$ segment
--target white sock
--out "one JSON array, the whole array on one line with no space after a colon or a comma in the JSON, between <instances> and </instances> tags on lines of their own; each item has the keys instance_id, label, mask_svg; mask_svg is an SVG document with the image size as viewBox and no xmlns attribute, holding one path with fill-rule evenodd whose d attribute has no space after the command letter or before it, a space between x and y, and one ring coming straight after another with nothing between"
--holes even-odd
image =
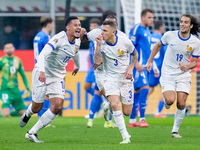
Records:
<instances>
[{"instance_id":1,"label":"white sock","mask_svg":"<svg viewBox=\"0 0 200 150\"><path fill-rule=\"evenodd\" d=\"M132 124L133 124L137 122L136 119L129 119L129 123Z\"/></svg>"},{"instance_id":2,"label":"white sock","mask_svg":"<svg viewBox=\"0 0 200 150\"><path fill-rule=\"evenodd\" d=\"M177 110L174 117L174 123L173 127L172 132L178 132L180 126L185 115L185 113L186 109L181 110L177 108Z\"/></svg>"},{"instance_id":3,"label":"white sock","mask_svg":"<svg viewBox=\"0 0 200 150\"><path fill-rule=\"evenodd\" d=\"M123 139L126 137L129 137L130 136L128 132L127 131L125 124L124 118L122 113L120 109L119 111L113 111L113 117L116 123L116 124L120 131Z\"/></svg>"},{"instance_id":4,"label":"white sock","mask_svg":"<svg viewBox=\"0 0 200 150\"><path fill-rule=\"evenodd\" d=\"M56 115L52 113L50 109L48 109L41 117L38 121L29 131L29 133L35 134L41 129L47 125L51 122L52 122L52 121L56 116Z\"/></svg>"},{"instance_id":5,"label":"white sock","mask_svg":"<svg viewBox=\"0 0 200 150\"><path fill-rule=\"evenodd\" d=\"M140 122L143 120L145 120L145 118L140 118Z\"/></svg>"},{"instance_id":6,"label":"white sock","mask_svg":"<svg viewBox=\"0 0 200 150\"><path fill-rule=\"evenodd\" d=\"M157 108L154 115L159 115L160 114L158 108Z\"/></svg>"},{"instance_id":7,"label":"white sock","mask_svg":"<svg viewBox=\"0 0 200 150\"><path fill-rule=\"evenodd\" d=\"M28 107L28 108L25 113L25 114L27 117L31 117L34 113L32 111L32 102Z\"/></svg>"}]
</instances>

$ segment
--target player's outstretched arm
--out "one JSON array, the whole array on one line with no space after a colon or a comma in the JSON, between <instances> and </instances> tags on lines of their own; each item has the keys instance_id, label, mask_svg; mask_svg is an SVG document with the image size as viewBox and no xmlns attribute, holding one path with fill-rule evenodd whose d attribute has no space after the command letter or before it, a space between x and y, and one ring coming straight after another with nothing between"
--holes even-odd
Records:
<instances>
[{"instance_id":1,"label":"player's outstretched arm","mask_svg":"<svg viewBox=\"0 0 200 150\"><path fill-rule=\"evenodd\" d=\"M128 79L132 79L133 77L133 71L134 67L136 64L138 60L138 53L136 49L133 54L131 56L131 63L127 69L127 71L125 73L125 78Z\"/></svg>"},{"instance_id":2,"label":"player's outstretched arm","mask_svg":"<svg viewBox=\"0 0 200 150\"><path fill-rule=\"evenodd\" d=\"M146 65L145 64L145 68L149 73L151 69L154 56L156 55L162 46L161 42L159 41L160 42L156 43L152 50L152 51Z\"/></svg>"},{"instance_id":3,"label":"player's outstretched arm","mask_svg":"<svg viewBox=\"0 0 200 150\"><path fill-rule=\"evenodd\" d=\"M79 53L77 52L74 58L73 58L76 69L75 67L72 73L73 77L74 76L78 73L80 66L80 64Z\"/></svg>"},{"instance_id":4,"label":"player's outstretched arm","mask_svg":"<svg viewBox=\"0 0 200 150\"><path fill-rule=\"evenodd\" d=\"M101 47L102 37L100 34L97 38L96 36L96 47L93 59L94 59L94 61L93 66L94 70L103 63L103 61L101 53Z\"/></svg>"}]
</instances>

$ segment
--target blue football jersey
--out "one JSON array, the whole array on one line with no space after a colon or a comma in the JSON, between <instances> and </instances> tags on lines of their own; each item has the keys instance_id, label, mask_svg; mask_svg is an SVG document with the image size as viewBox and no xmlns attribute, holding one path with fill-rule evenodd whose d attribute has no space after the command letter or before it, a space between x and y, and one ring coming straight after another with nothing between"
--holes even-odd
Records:
<instances>
[{"instance_id":1,"label":"blue football jersey","mask_svg":"<svg viewBox=\"0 0 200 150\"><path fill-rule=\"evenodd\" d=\"M154 60L159 70L161 71L162 63L163 62L165 53L167 46L162 46L159 52L154 56ZM151 50L152 50L156 43L160 41L162 37L162 35L157 33L152 33L151 36Z\"/></svg>"},{"instance_id":2,"label":"blue football jersey","mask_svg":"<svg viewBox=\"0 0 200 150\"><path fill-rule=\"evenodd\" d=\"M91 65L91 69L93 66L93 64L94 60L93 62L94 51L95 47L94 49L94 42L92 41L90 41L89 48L89 53Z\"/></svg>"},{"instance_id":3,"label":"blue football jersey","mask_svg":"<svg viewBox=\"0 0 200 150\"><path fill-rule=\"evenodd\" d=\"M43 48L49 40L50 38L51 37L44 32L45 31L41 31L39 32L38 32L34 38L33 42L34 52L35 63L37 63L37 60L39 55Z\"/></svg>"},{"instance_id":4,"label":"blue football jersey","mask_svg":"<svg viewBox=\"0 0 200 150\"><path fill-rule=\"evenodd\" d=\"M132 27L134 28L131 28L129 35L129 40L130 38L132 42L138 52L138 60L141 65L146 65L146 63L150 55L151 51L150 49L151 45L151 34L149 28L146 28L141 25L141 24L137 24Z\"/></svg>"}]
</instances>

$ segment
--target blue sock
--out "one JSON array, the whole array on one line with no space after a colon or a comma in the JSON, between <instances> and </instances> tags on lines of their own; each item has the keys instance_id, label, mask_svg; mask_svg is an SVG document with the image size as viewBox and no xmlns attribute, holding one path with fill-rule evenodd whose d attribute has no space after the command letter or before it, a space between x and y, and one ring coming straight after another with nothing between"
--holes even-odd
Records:
<instances>
[{"instance_id":1,"label":"blue sock","mask_svg":"<svg viewBox=\"0 0 200 150\"><path fill-rule=\"evenodd\" d=\"M102 97L96 94L94 94L91 101L89 113L89 119L93 119L94 117L94 115L101 100L100 101L101 98Z\"/></svg>"},{"instance_id":2,"label":"blue sock","mask_svg":"<svg viewBox=\"0 0 200 150\"><path fill-rule=\"evenodd\" d=\"M50 107L50 101L46 100L44 100L44 103L42 108L38 113L38 117L40 118Z\"/></svg>"},{"instance_id":3,"label":"blue sock","mask_svg":"<svg viewBox=\"0 0 200 150\"><path fill-rule=\"evenodd\" d=\"M141 89L140 92L139 100L140 110L140 118L145 118L145 114L146 106L147 97L149 90L150 89Z\"/></svg>"},{"instance_id":4,"label":"blue sock","mask_svg":"<svg viewBox=\"0 0 200 150\"><path fill-rule=\"evenodd\" d=\"M90 87L90 88L86 90L87 92L93 96L94 94L94 88Z\"/></svg>"},{"instance_id":5,"label":"blue sock","mask_svg":"<svg viewBox=\"0 0 200 150\"><path fill-rule=\"evenodd\" d=\"M96 109L96 112L99 112L101 108L101 104L103 103L103 100L101 96L99 103L99 104Z\"/></svg>"},{"instance_id":6,"label":"blue sock","mask_svg":"<svg viewBox=\"0 0 200 150\"><path fill-rule=\"evenodd\" d=\"M139 101L139 97L140 93L134 93L134 101L132 111L130 117L130 119L135 119L137 114L138 105Z\"/></svg>"},{"instance_id":7,"label":"blue sock","mask_svg":"<svg viewBox=\"0 0 200 150\"><path fill-rule=\"evenodd\" d=\"M159 114L162 110L164 106L164 101L160 100L159 102L158 109Z\"/></svg>"}]
</instances>

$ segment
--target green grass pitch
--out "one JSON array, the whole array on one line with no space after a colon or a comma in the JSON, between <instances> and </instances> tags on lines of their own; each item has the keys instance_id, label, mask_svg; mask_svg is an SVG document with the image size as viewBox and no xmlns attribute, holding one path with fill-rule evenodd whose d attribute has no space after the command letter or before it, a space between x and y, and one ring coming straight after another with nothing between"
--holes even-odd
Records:
<instances>
[{"instance_id":1,"label":"green grass pitch","mask_svg":"<svg viewBox=\"0 0 200 150\"><path fill-rule=\"evenodd\" d=\"M121 145L119 144L122 140L120 133L118 128L113 128L105 129L103 126L104 122L104 118L95 119L94 122L93 128L86 128L87 119L80 117L58 117L51 123L57 127L55 128L45 128L38 132L39 139L44 141L44 143L35 143L25 140L24 135L33 125L37 121L36 117L31 118L28 124L24 128L20 128L18 124L19 122L19 117L0 118L0 150L63 150L114 150L158 150L184 150L192 149L190 150L200 149L200 116L186 116L184 119L179 132L183 137L182 139L175 139L171 137L171 131L173 123L174 117L171 116L167 118L154 118L148 115L147 120L149 124L149 128L127 128L132 137L131 140L132 143L127 145ZM128 117L125 117L126 125L128 125Z\"/></svg>"}]
</instances>

